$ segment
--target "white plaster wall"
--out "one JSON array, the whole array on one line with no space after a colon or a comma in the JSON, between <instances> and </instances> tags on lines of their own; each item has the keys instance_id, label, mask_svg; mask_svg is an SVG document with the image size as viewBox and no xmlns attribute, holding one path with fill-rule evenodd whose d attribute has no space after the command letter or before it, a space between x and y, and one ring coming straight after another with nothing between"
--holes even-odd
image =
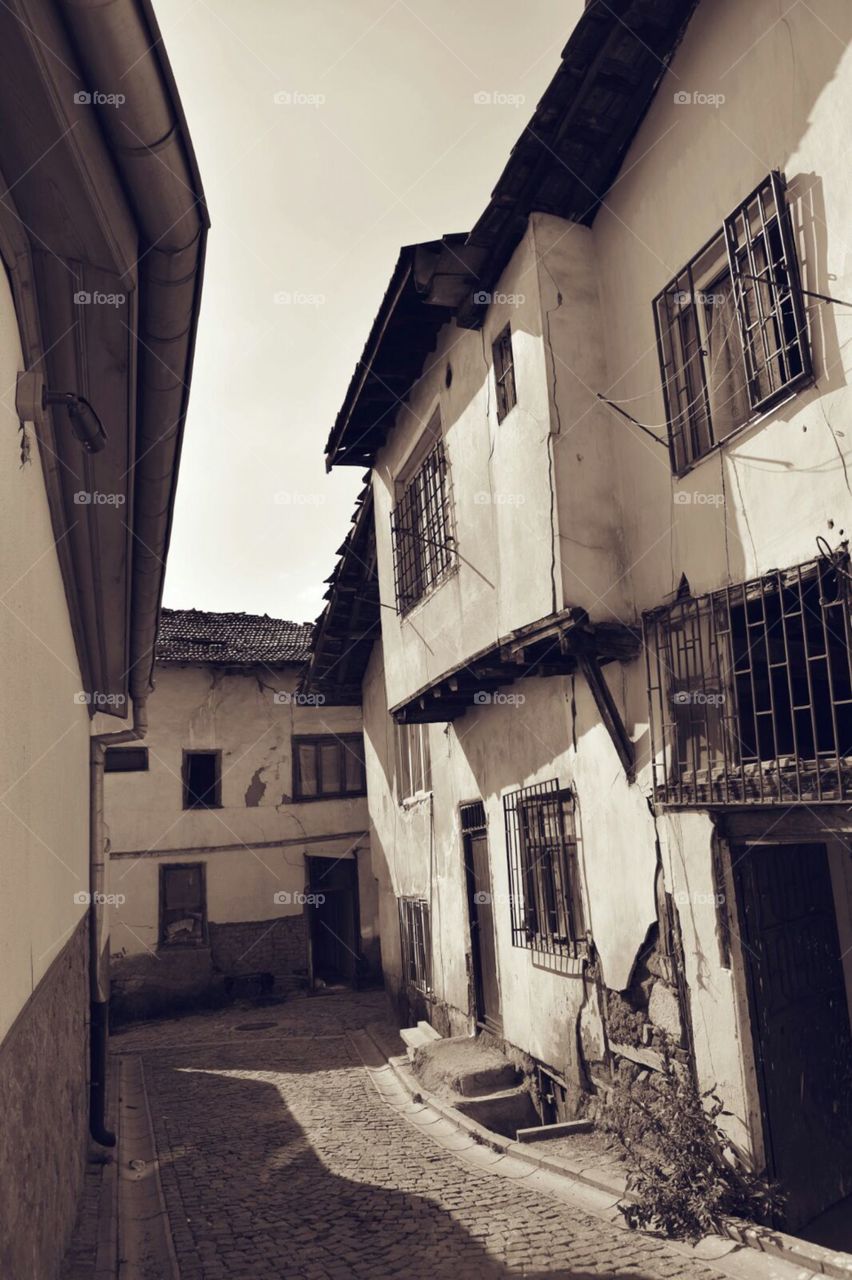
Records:
<instances>
[{"instance_id":1,"label":"white plaster wall","mask_svg":"<svg viewBox=\"0 0 852 1280\"><path fill-rule=\"evenodd\" d=\"M205 861L209 921L217 923L262 920L302 912L302 904L275 902L275 893L302 893L306 886L305 855L368 859L368 818L366 797L294 802L292 796L292 735L360 733L362 716L359 707L312 706L274 698L295 691L299 672L291 670L229 675L201 666L158 665L155 691L149 700L148 771L105 774L105 812L111 852L111 857L110 891L126 900L117 902L111 914L112 954L134 954L157 946L159 865L165 862ZM207 749L222 751L221 809L182 809L182 752ZM360 877L362 940L375 937L377 904L373 877Z\"/></svg>"},{"instance_id":2,"label":"white plaster wall","mask_svg":"<svg viewBox=\"0 0 852 1280\"><path fill-rule=\"evenodd\" d=\"M0 746L0 910L0 1034L2 1038L86 911L86 905L74 901L74 894L88 890L88 758L89 720L87 708L79 699L81 680L48 510L40 456L32 425L26 428L31 451L27 464L21 465L21 436L15 408L15 378L23 363L14 305L5 270L0 269L0 444L0 648L0 705L4 721Z\"/></svg>"}]
</instances>

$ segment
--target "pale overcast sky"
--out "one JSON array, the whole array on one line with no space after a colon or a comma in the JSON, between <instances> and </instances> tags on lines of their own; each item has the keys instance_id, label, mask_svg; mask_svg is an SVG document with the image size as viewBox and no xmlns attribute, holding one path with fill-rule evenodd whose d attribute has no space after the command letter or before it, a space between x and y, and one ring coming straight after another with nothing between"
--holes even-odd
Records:
<instances>
[{"instance_id":1,"label":"pale overcast sky","mask_svg":"<svg viewBox=\"0 0 852 1280\"><path fill-rule=\"evenodd\" d=\"M483 208L511 149L558 65L559 55L582 9L581 0L431 0L239 0L154 0L193 140L212 218L197 350L165 593L167 606L262 612L303 622L314 618L350 516L362 472L346 468L325 474L323 447L391 273L399 246L469 229ZM489 105L475 100L478 93L498 98Z\"/></svg>"}]
</instances>

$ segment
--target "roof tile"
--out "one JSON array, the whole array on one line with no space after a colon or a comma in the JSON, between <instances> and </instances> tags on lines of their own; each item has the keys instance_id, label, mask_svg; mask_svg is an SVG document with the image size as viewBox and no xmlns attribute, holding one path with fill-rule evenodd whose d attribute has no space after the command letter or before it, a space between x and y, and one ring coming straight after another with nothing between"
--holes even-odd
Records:
<instances>
[{"instance_id":1,"label":"roof tile","mask_svg":"<svg viewBox=\"0 0 852 1280\"><path fill-rule=\"evenodd\" d=\"M310 658L312 625L239 612L210 612L192 609L165 609L161 612L156 651L156 662L200 663L207 665L275 665L306 662Z\"/></svg>"}]
</instances>

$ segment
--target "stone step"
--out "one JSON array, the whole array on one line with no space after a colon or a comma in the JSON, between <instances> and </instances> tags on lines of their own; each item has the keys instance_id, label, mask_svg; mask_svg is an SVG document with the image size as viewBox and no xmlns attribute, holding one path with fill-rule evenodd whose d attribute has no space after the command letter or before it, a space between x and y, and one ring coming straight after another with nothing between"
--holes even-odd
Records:
<instances>
[{"instance_id":1,"label":"stone step","mask_svg":"<svg viewBox=\"0 0 852 1280\"><path fill-rule=\"evenodd\" d=\"M414 1027L401 1029L399 1034L406 1046L408 1059L413 1060L415 1051L432 1044L437 1039L442 1039L427 1023L421 1023Z\"/></svg>"},{"instance_id":2,"label":"stone step","mask_svg":"<svg viewBox=\"0 0 852 1280\"><path fill-rule=\"evenodd\" d=\"M426 1021L421 1020L417 1022L417 1027L427 1038L427 1040L438 1040L442 1039L441 1035Z\"/></svg>"},{"instance_id":3,"label":"stone step","mask_svg":"<svg viewBox=\"0 0 852 1280\"><path fill-rule=\"evenodd\" d=\"M520 1075L517 1069L499 1050L474 1037L451 1037L417 1042L417 1047L409 1050L415 1072L427 1088L444 1096L451 1093L465 1097L480 1097L511 1088L518 1084ZM403 1031L403 1038L411 1045Z\"/></svg>"}]
</instances>

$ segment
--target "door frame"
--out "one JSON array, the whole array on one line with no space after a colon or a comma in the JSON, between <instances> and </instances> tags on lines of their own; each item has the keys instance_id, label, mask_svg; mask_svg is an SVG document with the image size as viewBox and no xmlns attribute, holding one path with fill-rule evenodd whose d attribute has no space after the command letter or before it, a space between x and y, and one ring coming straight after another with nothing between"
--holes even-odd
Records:
<instances>
[{"instance_id":1,"label":"door frame","mask_svg":"<svg viewBox=\"0 0 852 1280\"><path fill-rule=\"evenodd\" d=\"M351 864L353 868L351 897L354 928L354 945L353 953L355 961L351 982L352 989L357 990L360 984L363 962L363 954L361 944L361 923L359 873L357 854L350 858L336 858L330 855L314 855L305 853L307 886L305 891L307 895L323 891L313 884L312 863L325 862ZM303 909L306 919L307 966L309 990L316 991L316 955L314 941L314 933L318 922L317 907L312 903L307 903Z\"/></svg>"},{"instance_id":2,"label":"door frame","mask_svg":"<svg viewBox=\"0 0 852 1280\"><path fill-rule=\"evenodd\" d=\"M460 830L462 859L466 893L468 934L471 960L471 991L473 999L472 1011L477 1033L484 1031L492 1035L503 1037L503 1006L496 924L493 912L494 896L490 854L491 850L486 813L483 825L466 830ZM482 967L478 925L474 896L477 891L472 856L469 852L469 839L477 836L484 836L488 853L489 877L492 911L492 930L494 947L495 971L494 976L499 1005L499 1021L492 1018L490 1026L485 1016L482 980ZM478 803L484 805L481 800L461 802L458 812L469 804Z\"/></svg>"}]
</instances>

